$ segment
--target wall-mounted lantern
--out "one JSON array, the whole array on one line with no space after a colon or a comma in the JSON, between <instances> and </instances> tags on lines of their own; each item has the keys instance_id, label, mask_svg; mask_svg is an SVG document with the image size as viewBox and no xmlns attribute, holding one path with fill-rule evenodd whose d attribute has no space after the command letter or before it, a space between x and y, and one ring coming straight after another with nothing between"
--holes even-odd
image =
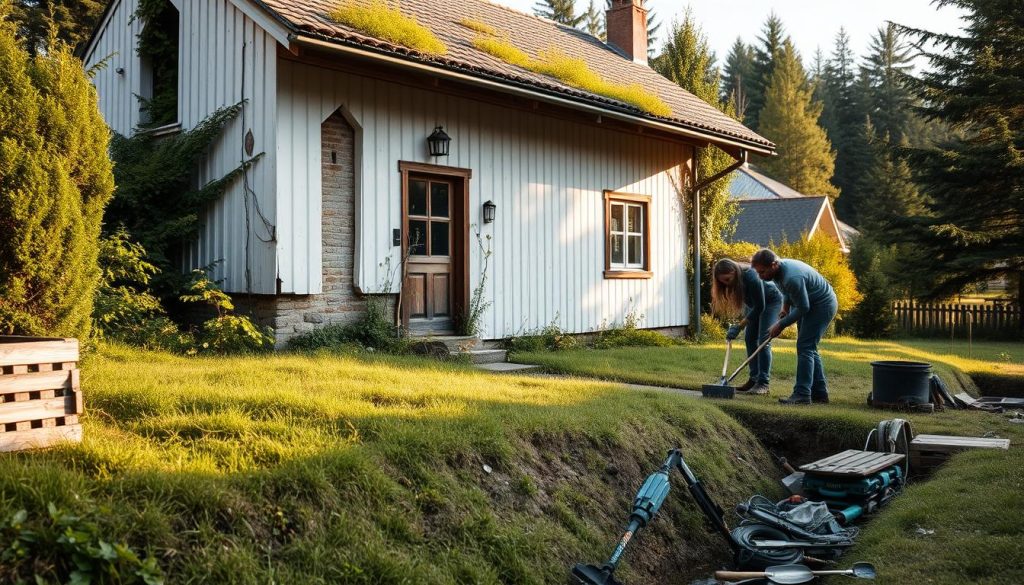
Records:
<instances>
[{"instance_id":1,"label":"wall-mounted lantern","mask_svg":"<svg viewBox=\"0 0 1024 585\"><path fill-rule=\"evenodd\" d=\"M449 156L449 148L451 140L450 136L444 131L442 126L437 126L427 140L429 148L430 155L434 157L445 156Z\"/></svg>"},{"instance_id":2,"label":"wall-mounted lantern","mask_svg":"<svg viewBox=\"0 0 1024 585\"><path fill-rule=\"evenodd\" d=\"M483 219L484 223L491 223L495 221L496 205L490 200L489 200L483 204Z\"/></svg>"}]
</instances>

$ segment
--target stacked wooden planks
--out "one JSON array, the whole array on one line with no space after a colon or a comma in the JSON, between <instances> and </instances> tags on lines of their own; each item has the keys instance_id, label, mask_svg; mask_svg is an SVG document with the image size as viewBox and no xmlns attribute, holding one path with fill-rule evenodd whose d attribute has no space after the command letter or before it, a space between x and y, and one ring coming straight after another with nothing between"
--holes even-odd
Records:
<instances>
[{"instance_id":1,"label":"stacked wooden planks","mask_svg":"<svg viewBox=\"0 0 1024 585\"><path fill-rule=\"evenodd\" d=\"M77 365L79 360L79 342L75 339L0 336L0 452L14 451L50 446L61 441L80 441L83 433L78 417L84 412Z\"/></svg>"}]
</instances>

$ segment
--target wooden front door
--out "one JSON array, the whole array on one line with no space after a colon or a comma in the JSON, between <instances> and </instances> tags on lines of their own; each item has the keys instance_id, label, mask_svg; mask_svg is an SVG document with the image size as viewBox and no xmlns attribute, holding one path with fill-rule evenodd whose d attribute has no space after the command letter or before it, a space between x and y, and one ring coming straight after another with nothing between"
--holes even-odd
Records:
<instances>
[{"instance_id":1,"label":"wooden front door","mask_svg":"<svg viewBox=\"0 0 1024 585\"><path fill-rule=\"evenodd\" d=\"M453 320L455 239L457 228L455 205L456 200L454 181L443 177L433 177L426 175L410 174L407 182L404 224L404 244L407 257L406 276L403 285L403 310L410 332L414 334L450 334L454 331Z\"/></svg>"}]
</instances>

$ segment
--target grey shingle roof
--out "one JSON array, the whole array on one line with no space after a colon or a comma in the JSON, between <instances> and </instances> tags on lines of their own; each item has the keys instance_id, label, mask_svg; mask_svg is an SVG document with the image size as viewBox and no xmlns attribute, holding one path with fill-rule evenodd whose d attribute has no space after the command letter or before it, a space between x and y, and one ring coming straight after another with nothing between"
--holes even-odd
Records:
<instances>
[{"instance_id":1,"label":"grey shingle roof","mask_svg":"<svg viewBox=\"0 0 1024 585\"><path fill-rule=\"evenodd\" d=\"M740 168L733 174L730 186L730 198L735 200L792 198L803 198L807 196L761 173L751 164Z\"/></svg>"},{"instance_id":2,"label":"grey shingle roof","mask_svg":"<svg viewBox=\"0 0 1024 585\"><path fill-rule=\"evenodd\" d=\"M257 0L259 4L274 12L298 34L328 39L333 42L356 45L480 77L497 78L508 84L519 84L540 90L563 95L571 99L654 119L706 134L736 140L764 149L775 149L772 143L692 94L686 91L646 66L633 62L597 39L581 31L481 0L438 1L422 0L402 0L400 7L403 13L413 16L436 35L448 48L447 55L436 57L367 36L329 19L326 14L338 4L338 0ZM474 47L472 41L479 34L459 24L465 18L481 21L497 29L514 45L535 57L540 52L555 47L570 57L583 59L597 73L609 81L626 84L637 84L657 94L673 111L670 117L662 118L643 112L630 105L574 88L555 79L508 63Z\"/></svg>"},{"instance_id":3,"label":"grey shingle roof","mask_svg":"<svg viewBox=\"0 0 1024 585\"><path fill-rule=\"evenodd\" d=\"M771 243L780 244L784 238L790 241L798 240L804 233L810 231L827 200L826 196L812 197L764 199L752 199L737 202L738 212L736 218L737 230L729 239L734 242L751 242L765 247Z\"/></svg>"}]
</instances>

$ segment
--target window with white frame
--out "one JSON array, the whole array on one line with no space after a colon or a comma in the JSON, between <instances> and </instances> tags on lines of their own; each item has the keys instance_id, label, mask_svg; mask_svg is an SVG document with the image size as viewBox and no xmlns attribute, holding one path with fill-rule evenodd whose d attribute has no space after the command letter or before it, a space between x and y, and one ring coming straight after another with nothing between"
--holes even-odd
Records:
<instances>
[{"instance_id":1,"label":"window with white frame","mask_svg":"<svg viewBox=\"0 0 1024 585\"><path fill-rule=\"evenodd\" d=\"M649 269L650 242L649 221L648 215L650 200L647 196L606 192L606 235L605 278L645 278L651 276Z\"/></svg>"}]
</instances>

